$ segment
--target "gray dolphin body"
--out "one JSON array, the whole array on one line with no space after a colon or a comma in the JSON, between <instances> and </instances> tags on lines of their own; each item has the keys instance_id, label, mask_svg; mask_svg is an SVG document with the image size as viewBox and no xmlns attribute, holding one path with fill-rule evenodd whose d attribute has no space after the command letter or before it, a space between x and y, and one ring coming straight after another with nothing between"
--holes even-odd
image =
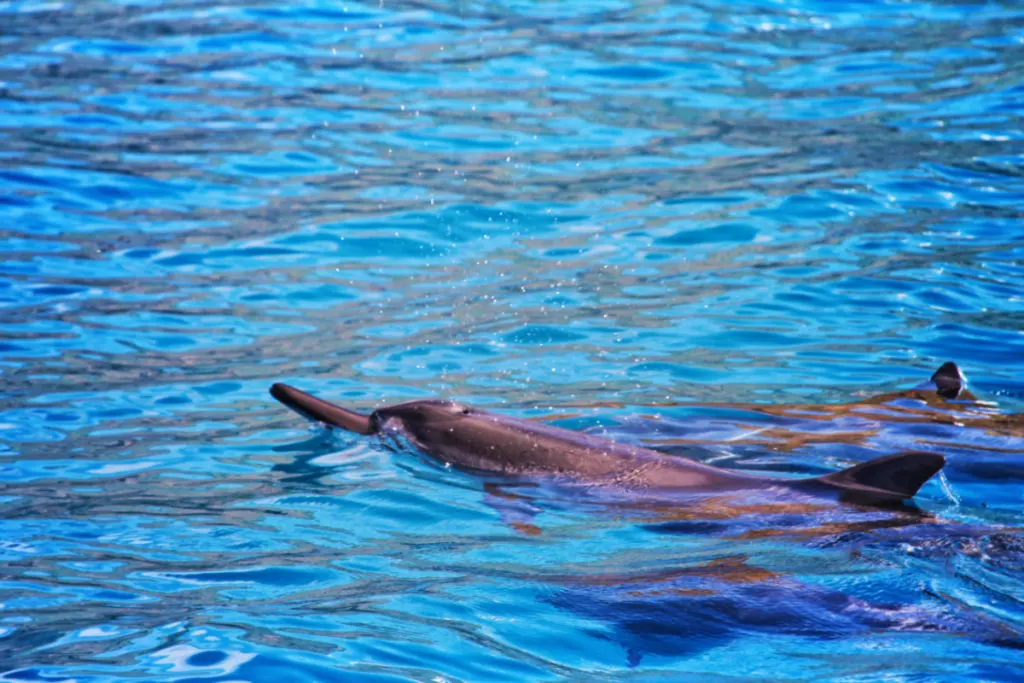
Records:
<instances>
[{"instance_id":1,"label":"gray dolphin body","mask_svg":"<svg viewBox=\"0 0 1024 683\"><path fill-rule=\"evenodd\" d=\"M364 435L398 432L430 457L461 468L512 475L556 475L640 491L721 491L781 487L867 502L888 503L912 498L926 481L943 467L945 459L939 453L907 452L881 457L828 475L803 479L758 476L740 473L587 434L480 410L453 401L421 400L380 408L368 416L352 412L285 384L274 384L270 391L275 399L307 418Z\"/></svg>"}]
</instances>

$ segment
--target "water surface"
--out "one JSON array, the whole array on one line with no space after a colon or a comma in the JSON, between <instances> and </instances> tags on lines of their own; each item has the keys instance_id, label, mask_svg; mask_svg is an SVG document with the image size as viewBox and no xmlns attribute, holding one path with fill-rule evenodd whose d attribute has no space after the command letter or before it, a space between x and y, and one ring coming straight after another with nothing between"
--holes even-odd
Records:
<instances>
[{"instance_id":1,"label":"water surface","mask_svg":"<svg viewBox=\"0 0 1024 683\"><path fill-rule=\"evenodd\" d=\"M1021 399L1024 394L1024 179L1024 10L1015 2L513 2L0 1L0 672L0 681L192 681L827 680L1017 680L1022 676L1024 536ZM919 494L921 514L731 498L683 508L566 496L547 487L499 487L372 442L313 432L268 397L270 383L284 380L360 408L439 394L753 472L810 476L907 448L943 452L948 469ZM854 409L849 404L920 383L944 360L957 360L988 407L899 398Z\"/></svg>"}]
</instances>

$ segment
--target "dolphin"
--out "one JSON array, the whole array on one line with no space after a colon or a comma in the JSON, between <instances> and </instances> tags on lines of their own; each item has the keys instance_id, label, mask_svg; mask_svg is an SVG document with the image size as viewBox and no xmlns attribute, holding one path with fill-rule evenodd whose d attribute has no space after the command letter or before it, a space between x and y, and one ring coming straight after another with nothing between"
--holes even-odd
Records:
<instances>
[{"instance_id":1,"label":"dolphin","mask_svg":"<svg viewBox=\"0 0 1024 683\"><path fill-rule=\"evenodd\" d=\"M887 455L823 476L799 479L753 475L707 465L689 459L562 428L477 409L458 402L432 399L407 402L380 408L369 415L357 413L318 398L286 384L276 383L270 389L271 396L308 419L362 435L398 434L428 456L461 469L515 476L558 476L569 479L651 493L706 492L776 488L794 489L817 495L837 495L840 499L867 503L890 504L912 498L923 484L944 466L944 457L936 453L912 451Z\"/></svg>"}]
</instances>

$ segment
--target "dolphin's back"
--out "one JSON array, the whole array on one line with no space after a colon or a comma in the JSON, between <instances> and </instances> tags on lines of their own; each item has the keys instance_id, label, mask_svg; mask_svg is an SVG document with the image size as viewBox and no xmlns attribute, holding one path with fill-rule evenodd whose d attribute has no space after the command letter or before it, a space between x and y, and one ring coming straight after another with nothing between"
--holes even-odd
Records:
<instances>
[{"instance_id":1,"label":"dolphin's back","mask_svg":"<svg viewBox=\"0 0 1024 683\"><path fill-rule=\"evenodd\" d=\"M642 488L734 487L747 476L598 436L446 402L431 401L402 404L376 411L373 416L382 426L394 419L421 450L436 458L458 466L510 474L556 473ZM425 408L431 413L428 426L417 426L417 420Z\"/></svg>"}]
</instances>

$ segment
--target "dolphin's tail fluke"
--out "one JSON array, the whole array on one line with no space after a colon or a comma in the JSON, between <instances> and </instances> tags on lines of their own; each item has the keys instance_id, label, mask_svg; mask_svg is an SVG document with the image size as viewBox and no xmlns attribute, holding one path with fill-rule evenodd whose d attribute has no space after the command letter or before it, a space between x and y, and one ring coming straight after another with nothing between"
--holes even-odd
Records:
<instances>
[{"instance_id":1,"label":"dolphin's tail fluke","mask_svg":"<svg viewBox=\"0 0 1024 683\"><path fill-rule=\"evenodd\" d=\"M360 434L367 435L377 433L376 423L371 417L350 411L315 397L298 389L282 383L276 383L269 389L272 396L289 408L309 419L324 423L328 425L338 427Z\"/></svg>"},{"instance_id":2,"label":"dolphin's tail fluke","mask_svg":"<svg viewBox=\"0 0 1024 683\"><path fill-rule=\"evenodd\" d=\"M941 454L925 452L906 452L885 456L865 462L829 475L818 477L816 481L856 494L900 500L912 498L923 485L928 480L942 468L946 460Z\"/></svg>"}]
</instances>

